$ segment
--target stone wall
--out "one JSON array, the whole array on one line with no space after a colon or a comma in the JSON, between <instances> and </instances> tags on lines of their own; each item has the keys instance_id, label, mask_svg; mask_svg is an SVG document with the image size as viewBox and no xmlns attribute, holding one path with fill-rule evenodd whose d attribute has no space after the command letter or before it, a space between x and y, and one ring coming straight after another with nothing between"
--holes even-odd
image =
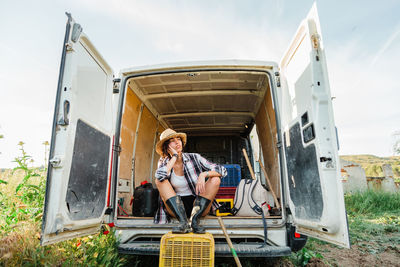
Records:
<instances>
[{"instance_id":1,"label":"stone wall","mask_svg":"<svg viewBox=\"0 0 400 267\"><path fill-rule=\"evenodd\" d=\"M382 190L386 192L394 193L399 191L399 189L396 185L394 181L394 176L393 171L391 165L388 164L384 164L382 167L385 177L382 182Z\"/></svg>"},{"instance_id":2,"label":"stone wall","mask_svg":"<svg viewBox=\"0 0 400 267\"><path fill-rule=\"evenodd\" d=\"M385 177L367 177L363 168L358 164L350 161L340 160L342 181L343 189L344 193L356 192L357 191L362 192L368 189L375 190L381 190L385 192L395 193L400 191L399 184L394 182L394 177L392 167L388 164L383 164L382 169Z\"/></svg>"},{"instance_id":3,"label":"stone wall","mask_svg":"<svg viewBox=\"0 0 400 267\"><path fill-rule=\"evenodd\" d=\"M367 190L368 188L366 176L364 169L359 164L348 161L342 160L340 160L342 181L343 189L344 193L356 192L357 191L362 192Z\"/></svg>"}]
</instances>

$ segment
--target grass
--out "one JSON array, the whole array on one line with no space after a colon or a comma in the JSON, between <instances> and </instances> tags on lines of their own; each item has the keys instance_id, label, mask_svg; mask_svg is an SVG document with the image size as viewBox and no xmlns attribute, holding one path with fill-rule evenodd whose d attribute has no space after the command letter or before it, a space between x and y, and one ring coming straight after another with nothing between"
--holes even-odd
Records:
<instances>
[{"instance_id":1,"label":"grass","mask_svg":"<svg viewBox=\"0 0 400 267\"><path fill-rule=\"evenodd\" d=\"M365 245L365 242L377 244L381 246L375 248L379 253L387 247L394 243L395 244L400 243L400 193L393 194L377 191L370 190L363 193L355 193L351 195L347 195L345 198L348 214L350 233L350 237L353 244Z\"/></svg>"},{"instance_id":2,"label":"grass","mask_svg":"<svg viewBox=\"0 0 400 267\"><path fill-rule=\"evenodd\" d=\"M394 248L394 244L400 244L400 193L392 194L379 191L369 190L365 192L359 192L345 195L345 200L348 217L350 239L352 246L357 246L362 253L374 254L378 254ZM337 264L329 262L324 258L324 252L329 252L329 248L338 247L310 237L305 247L298 252L291 255L288 259L296 266L304 266L313 259L318 259L329 266Z\"/></svg>"},{"instance_id":3,"label":"grass","mask_svg":"<svg viewBox=\"0 0 400 267\"><path fill-rule=\"evenodd\" d=\"M345 199L346 207L348 215L379 215L387 212L394 213L392 212L399 213L400 211L400 193L395 194L372 190L369 190L365 192L358 192L347 195L345 195Z\"/></svg>"}]
</instances>

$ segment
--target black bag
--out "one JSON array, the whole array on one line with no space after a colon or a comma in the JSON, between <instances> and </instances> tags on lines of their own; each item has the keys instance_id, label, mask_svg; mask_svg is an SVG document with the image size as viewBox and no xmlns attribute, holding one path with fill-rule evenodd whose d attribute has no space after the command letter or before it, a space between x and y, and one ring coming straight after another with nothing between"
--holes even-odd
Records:
<instances>
[{"instance_id":1,"label":"black bag","mask_svg":"<svg viewBox=\"0 0 400 267\"><path fill-rule=\"evenodd\" d=\"M157 189L153 188L152 184L146 182L135 188L134 195L132 212L133 216L142 217L153 217L158 209L158 199L159 193Z\"/></svg>"}]
</instances>

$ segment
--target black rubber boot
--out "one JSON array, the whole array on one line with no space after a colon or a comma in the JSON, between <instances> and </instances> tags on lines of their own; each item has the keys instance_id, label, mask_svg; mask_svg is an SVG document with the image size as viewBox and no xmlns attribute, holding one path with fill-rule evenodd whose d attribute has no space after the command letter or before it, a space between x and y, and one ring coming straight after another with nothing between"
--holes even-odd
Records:
<instances>
[{"instance_id":1,"label":"black rubber boot","mask_svg":"<svg viewBox=\"0 0 400 267\"><path fill-rule=\"evenodd\" d=\"M167 206L172 210L178 220L180 224L172 229L173 234L174 233L185 233L190 232L190 228L183 203L179 195L178 195L168 199L166 202Z\"/></svg>"},{"instance_id":2,"label":"black rubber boot","mask_svg":"<svg viewBox=\"0 0 400 267\"><path fill-rule=\"evenodd\" d=\"M194 203L192 212L191 217L191 223L192 229L194 233L205 233L205 228L199 225L200 218L202 214L207 208L211 201L209 199L199 196L197 196Z\"/></svg>"}]
</instances>

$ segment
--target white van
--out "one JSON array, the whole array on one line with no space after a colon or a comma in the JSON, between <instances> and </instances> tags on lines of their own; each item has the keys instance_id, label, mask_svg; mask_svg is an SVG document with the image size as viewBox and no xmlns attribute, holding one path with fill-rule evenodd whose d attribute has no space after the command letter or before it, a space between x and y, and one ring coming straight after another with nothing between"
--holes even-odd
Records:
<instances>
[{"instance_id":1,"label":"white van","mask_svg":"<svg viewBox=\"0 0 400 267\"><path fill-rule=\"evenodd\" d=\"M350 246L346 213L341 183L337 136L334 120L326 63L317 10L314 5L308 16L301 24L280 63L271 62L234 60L191 62L129 68L121 71L119 77L115 78L112 70L75 21L68 15L55 107L42 229L41 245L45 245L98 232L102 223L114 222L120 241L119 249L121 253L158 255L160 237L172 229L173 224L154 224L152 217L133 217L130 202L135 188L145 180L154 184L154 174L159 160L154 148L161 132L168 127L188 134L186 151L199 153L220 164L240 164L242 178L251 178L241 151L245 147L259 178L266 181L255 159L261 159L282 208L279 214L266 217L268 237L266 246L259 248L265 239L262 216L249 217L227 216L223 218L238 255L248 257L273 257L288 255L304 246L308 235L344 247ZM201 224L215 237L215 257L231 255L216 217L210 215L201 220Z\"/></svg>"}]
</instances>

